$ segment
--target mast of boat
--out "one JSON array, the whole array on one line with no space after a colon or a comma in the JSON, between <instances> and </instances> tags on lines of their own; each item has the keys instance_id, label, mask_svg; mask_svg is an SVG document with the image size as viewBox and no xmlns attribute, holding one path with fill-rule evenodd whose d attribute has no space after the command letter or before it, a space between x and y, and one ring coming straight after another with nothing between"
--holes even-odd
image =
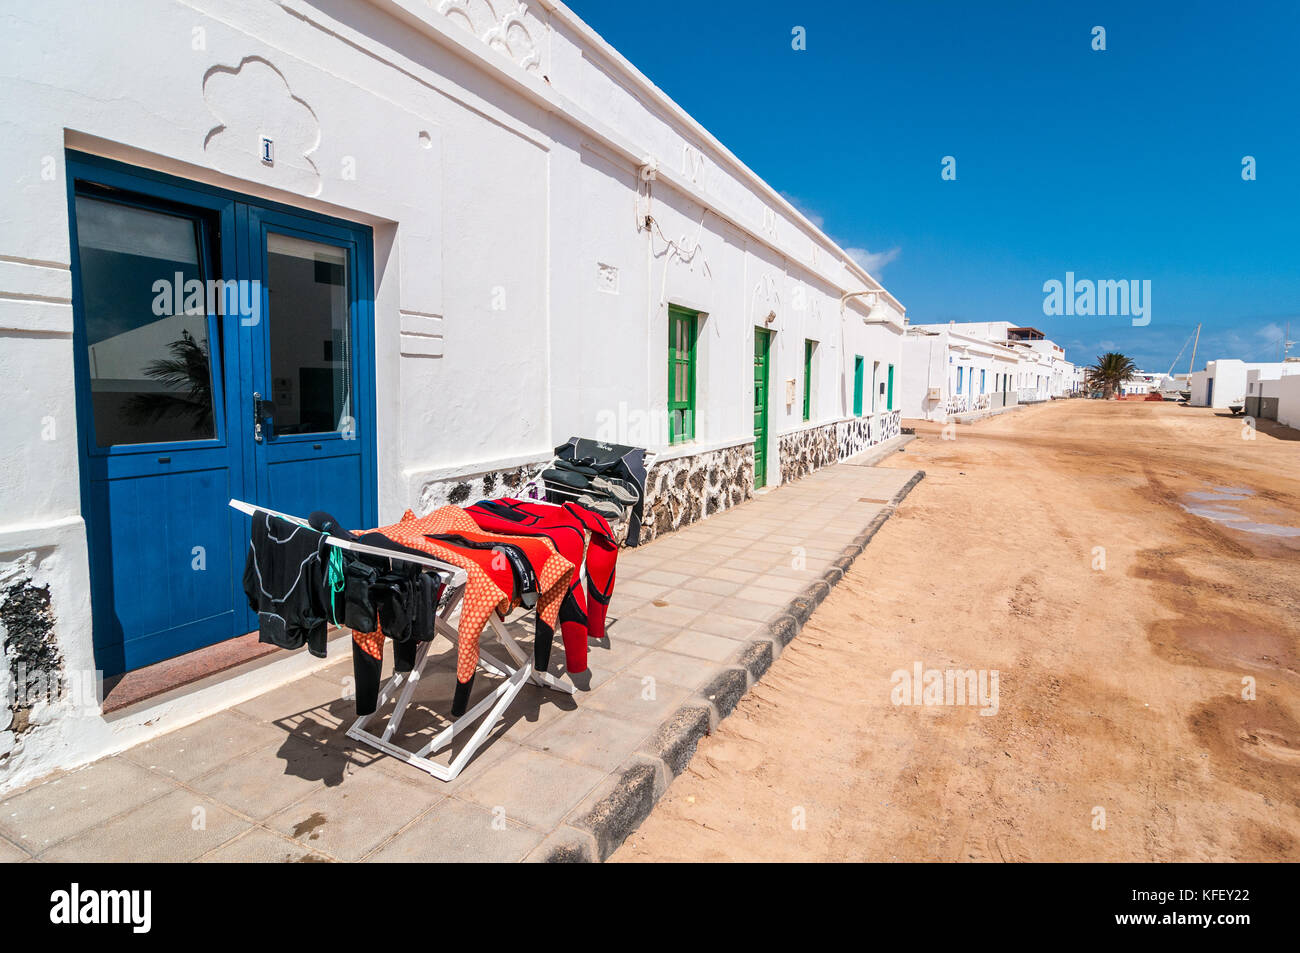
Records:
<instances>
[{"instance_id":1,"label":"mast of boat","mask_svg":"<svg viewBox=\"0 0 1300 953\"><path fill-rule=\"evenodd\" d=\"M1187 348L1188 343L1192 342L1194 336L1190 336L1184 342L1171 364L1164 378L1172 378L1177 364L1182 354ZM1199 334L1200 325L1198 324L1195 334ZM1194 364L1195 352L1194 348L1192 358Z\"/></svg>"},{"instance_id":2,"label":"mast of boat","mask_svg":"<svg viewBox=\"0 0 1300 953\"><path fill-rule=\"evenodd\" d=\"M1201 329L1201 324L1198 322L1195 333L1195 337L1189 368L1188 385L1190 388L1190 378L1192 373L1194 373L1194 368L1196 352L1199 341L1199 333Z\"/></svg>"}]
</instances>

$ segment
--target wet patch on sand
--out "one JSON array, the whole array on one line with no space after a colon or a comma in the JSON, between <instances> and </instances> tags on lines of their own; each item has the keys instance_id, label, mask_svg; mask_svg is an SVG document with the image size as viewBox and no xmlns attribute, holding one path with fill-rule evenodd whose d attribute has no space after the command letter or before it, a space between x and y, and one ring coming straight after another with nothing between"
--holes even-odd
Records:
<instances>
[{"instance_id":1,"label":"wet patch on sand","mask_svg":"<svg viewBox=\"0 0 1300 953\"><path fill-rule=\"evenodd\" d=\"M1240 505L1252 500L1256 493L1249 488L1216 486L1210 489L1185 493L1180 504L1187 513L1213 521L1233 530L1284 539L1300 538L1300 527L1265 521L1261 518L1255 519L1245 513ZM1285 511L1270 506L1268 514L1285 515Z\"/></svg>"},{"instance_id":2,"label":"wet patch on sand","mask_svg":"<svg viewBox=\"0 0 1300 953\"><path fill-rule=\"evenodd\" d=\"M1300 681L1300 658L1296 658L1296 636L1282 627L1274 627L1259 619L1225 612L1201 613L1194 617L1159 620L1148 626L1148 638L1157 654L1177 664L1202 664L1231 671L1244 669L1252 671L1267 670Z\"/></svg>"},{"instance_id":3,"label":"wet patch on sand","mask_svg":"<svg viewBox=\"0 0 1300 953\"><path fill-rule=\"evenodd\" d=\"M1296 779L1300 776L1300 728L1280 706L1264 698L1249 702L1238 698L1226 698L1204 706L1189 717L1189 725L1211 760L1221 767L1229 768L1237 783L1263 794L1290 801L1294 799Z\"/></svg>"}]
</instances>

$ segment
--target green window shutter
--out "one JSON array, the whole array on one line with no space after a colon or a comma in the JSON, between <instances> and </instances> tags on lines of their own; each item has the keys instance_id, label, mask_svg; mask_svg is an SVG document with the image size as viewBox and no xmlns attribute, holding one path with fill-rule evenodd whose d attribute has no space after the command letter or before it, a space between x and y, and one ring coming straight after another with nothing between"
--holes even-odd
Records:
<instances>
[{"instance_id":1,"label":"green window shutter","mask_svg":"<svg viewBox=\"0 0 1300 953\"><path fill-rule=\"evenodd\" d=\"M863 379L864 365L862 356L855 356L854 371L853 412L855 416L861 416L863 405Z\"/></svg>"},{"instance_id":2,"label":"green window shutter","mask_svg":"<svg viewBox=\"0 0 1300 953\"><path fill-rule=\"evenodd\" d=\"M804 383L802 416L804 421L810 420L811 402L811 382L812 358L815 341L805 340L804 367Z\"/></svg>"},{"instance_id":3,"label":"green window shutter","mask_svg":"<svg viewBox=\"0 0 1300 953\"><path fill-rule=\"evenodd\" d=\"M680 443L694 438L696 359L697 313L670 305L668 327L669 332L668 351L668 407L670 444Z\"/></svg>"}]
</instances>

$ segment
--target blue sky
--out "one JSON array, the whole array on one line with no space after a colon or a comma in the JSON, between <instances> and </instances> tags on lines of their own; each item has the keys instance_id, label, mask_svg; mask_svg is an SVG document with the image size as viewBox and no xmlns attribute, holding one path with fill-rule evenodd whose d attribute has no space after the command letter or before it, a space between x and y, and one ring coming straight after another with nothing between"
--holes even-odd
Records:
<instances>
[{"instance_id":1,"label":"blue sky","mask_svg":"<svg viewBox=\"0 0 1300 953\"><path fill-rule=\"evenodd\" d=\"M1288 319L1296 340L1300 331L1300 3L935 2L847 3L659 1L650 6L605 0L569 0L570 7L750 166L855 255L905 304L911 321L1009 320L1042 328L1077 362L1089 363L1105 348L1125 351L1147 370L1165 372L1197 322L1204 322L1197 362L1222 357L1275 361ZM1045 316L1043 283L1071 271L1080 279L1151 280L1151 323L1135 328L1128 316ZM1257 179L1242 181L1242 157L1255 156ZM956 158L956 180L941 180L942 157ZM1106 51L1092 50L1094 25L1106 29ZM806 51L792 50L792 29L806 30Z\"/></svg>"}]
</instances>

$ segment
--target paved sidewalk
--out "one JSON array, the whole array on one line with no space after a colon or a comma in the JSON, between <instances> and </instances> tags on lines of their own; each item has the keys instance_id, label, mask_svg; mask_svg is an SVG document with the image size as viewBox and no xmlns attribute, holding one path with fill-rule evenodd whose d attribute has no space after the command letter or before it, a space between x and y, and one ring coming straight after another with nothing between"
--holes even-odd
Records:
<instances>
[{"instance_id":1,"label":"paved sidewalk","mask_svg":"<svg viewBox=\"0 0 1300 953\"><path fill-rule=\"evenodd\" d=\"M352 701L342 700L352 679L350 655L318 672L111 758L51 778L0 799L0 861L43 861L490 861L603 859L636 827L693 754L697 741L723 718L790 640L893 507L922 474L847 463L824 469L788 486L760 493L756 500L620 555L607 644L592 644L590 671L574 678L580 690L574 697L528 685L461 776L448 784L354 742L343 733L354 718ZM433 712L448 712L454 677L454 649L441 639L415 700L397 740L407 746L445 724ZM474 695L486 695L497 681L479 672ZM564 662L557 636L556 663Z\"/></svg>"}]
</instances>

